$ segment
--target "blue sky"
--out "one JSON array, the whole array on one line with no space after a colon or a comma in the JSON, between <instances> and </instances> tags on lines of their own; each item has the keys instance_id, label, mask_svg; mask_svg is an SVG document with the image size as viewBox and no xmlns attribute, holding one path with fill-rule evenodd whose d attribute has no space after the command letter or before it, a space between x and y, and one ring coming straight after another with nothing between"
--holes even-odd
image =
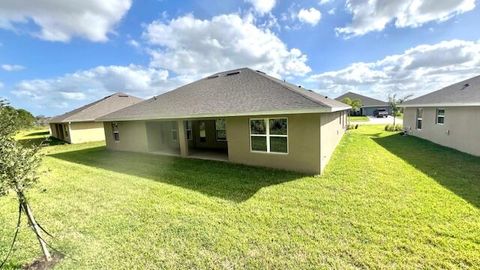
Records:
<instances>
[{"instance_id":1,"label":"blue sky","mask_svg":"<svg viewBox=\"0 0 480 270\"><path fill-rule=\"evenodd\" d=\"M177 1L159 0L132 1L128 0L84 1L80 2L38 0L33 4L26 0L7 0L0 3L0 96L8 99L14 106L28 109L35 114L54 115L65 112L114 92L122 91L145 98L164 92L217 71L246 66L263 70L268 73L314 90L334 98L348 90L382 99L393 93L421 95L462 79L480 74L480 13L474 0L339 1L329 0L296 1L268 0Z\"/></svg>"}]
</instances>

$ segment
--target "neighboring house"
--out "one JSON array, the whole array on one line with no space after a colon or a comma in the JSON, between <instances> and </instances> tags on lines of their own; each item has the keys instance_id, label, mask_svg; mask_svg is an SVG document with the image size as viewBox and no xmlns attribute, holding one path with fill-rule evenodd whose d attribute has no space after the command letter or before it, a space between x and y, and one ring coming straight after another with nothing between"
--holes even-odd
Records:
<instances>
[{"instance_id":1,"label":"neighboring house","mask_svg":"<svg viewBox=\"0 0 480 270\"><path fill-rule=\"evenodd\" d=\"M102 99L61 115L53 117L49 121L50 135L56 138L72 143L80 143L92 141L98 141L105 140L105 134L103 128L103 123L93 121L97 118L115 111L132 105L142 101L142 99L122 93L115 93Z\"/></svg>"},{"instance_id":2,"label":"neighboring house","mask_svg":"<svg viewBox=\"0 0 480 270\"><path fill-rule=\"evenodd\" d=\"M342 103L325 97L306 89L285 82L267 75L260 71L245 68L218 73L129 107L99 118L104 123L107 149L114 150L144 152L228 161L235 163L276 168L315 174L321 173L346 129L346 112L350 107Z\"/></svg>"},{"instance_id":3,"label":"neighboring house","mask_svg":"<svg viewBox=\"0 0 480 270\"><path fill-rule=\"evenodd\" d=\"M379 109L383 109L387 110L389 115L393 114L391 108L387 102L368 97L358 94L352 92L348 92L336 98L337 101L343 102L344 99L348 97L352 100L357 99L361 101L362 105L360 109L356 111L352 111L351 114L354 115L370 116L374 116L374 112Z\"/></svg>"},{"instance_id":4,"label":"neighboring house","mask_svg":"<svg viewBox=\"0 0 480 270\"><path fill-rule=\"evenodd\" d=\"M404 127L409 134L429 140L438 144L453 148L473 155L480 156L480 76L478 76L449 86L439 90L406 102L401 105L404 109Z\"/></svg>"}]
</instances>

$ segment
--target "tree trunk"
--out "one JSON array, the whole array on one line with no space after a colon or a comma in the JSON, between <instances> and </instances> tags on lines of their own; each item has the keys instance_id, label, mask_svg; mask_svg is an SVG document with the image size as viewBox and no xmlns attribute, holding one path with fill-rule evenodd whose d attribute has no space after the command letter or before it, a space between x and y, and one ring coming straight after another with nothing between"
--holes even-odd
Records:
<instances>
[{"instance_id":1,"label":"tree trunk","mask_svg":"<svg viewBox=\"0 0 480 270\"><path fill-rule=\"evenodd\" d=\"M393 121L393 125L395 128L396 120L396 116L394 112L393 119L394 117Z\"/></svg>"},{"instance_id":2,"label":"tree trunk","mask_svg":"<svg viewBox=\"0 0 480 270\"><path fill-rule=\"evenodd\" d=\"M28 204L23 194L18 194L20 198L20 203L23 210L26 214L30 225L32 230L33 230L36 235L40 245L46 261L51 261L52 259L51 255L47 247L47 243L43 240L42 235L40 229Z\"/></svg>"}]
</instances>

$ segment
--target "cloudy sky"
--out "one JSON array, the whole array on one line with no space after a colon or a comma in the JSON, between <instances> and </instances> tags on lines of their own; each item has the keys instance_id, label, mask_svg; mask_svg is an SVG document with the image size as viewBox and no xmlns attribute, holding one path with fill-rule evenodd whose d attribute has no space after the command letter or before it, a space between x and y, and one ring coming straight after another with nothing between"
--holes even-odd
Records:
<instances>
[{"instance_id":1,"label":"cloudy sky","mask_svg":"<svg viewBox=\"0 0 480 270\"><path fill-rule=\"evenodd\" d=\"M36 114L52 115L59 114L117 91L123 91L146 99L215 72L240 67L252 67L331 97L350 91L384 99L391 93L421 95L457 81L480 74L480 12L474 0L407 0L401 1L379 0L320 0L298 1L274 0L199 0L195 1L153 0L132 1L128 0L58 0L1 0L0 5L0 97L7 98L14 106L25 108Z\"/></svg>"}]
</instances>

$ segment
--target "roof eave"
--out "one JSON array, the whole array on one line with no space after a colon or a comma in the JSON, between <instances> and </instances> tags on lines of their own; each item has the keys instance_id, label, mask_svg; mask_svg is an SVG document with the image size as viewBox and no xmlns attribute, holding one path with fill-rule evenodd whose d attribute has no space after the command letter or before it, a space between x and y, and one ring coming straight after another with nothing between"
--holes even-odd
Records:
<instances>
[{"instance_id":1,"label":"roof eave","mask_svg":"<svg viewBox=\"0 0 480 270\"><path fill-rule=\"evenodd\" d=\"M156 120L179 119L187 119L210 118L221 118L225 117L246 116L274 115L296 114L319 113L327 113L341 111L350 109L350 107L323 107L325 108L306 109L296 110L274 111L265 111L253 112L235 113L213 114L205 114L185 115L157 117L150 116L138 117L127 118L109 117L100 117L95 120L97 122L126 121L133 121Z\"/></svg>"},{"instance_id":2,"label":"roof eave","mask_svg":"<svg viewBox=\"0 0 480 270\"><path fill-rule=\"evenodd\" d=\"M405 107L403 108L414 107L465 107L480 106L480 103L420 103L418 104L400 104L399 107Z\"/></svg>"}]
</instances>

